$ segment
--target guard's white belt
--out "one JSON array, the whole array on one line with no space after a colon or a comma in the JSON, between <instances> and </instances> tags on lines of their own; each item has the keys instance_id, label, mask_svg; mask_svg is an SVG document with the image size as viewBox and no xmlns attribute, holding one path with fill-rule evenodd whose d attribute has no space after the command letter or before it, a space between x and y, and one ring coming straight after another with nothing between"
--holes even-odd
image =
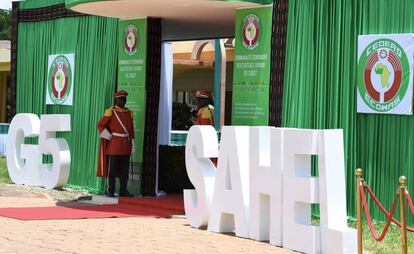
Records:
<instances>
[{"instance_id":1,"label":"guard's white belt","mask_svg":"<svg viewBox=\"0 0 414 254\"><path fill-rule=\"evenodd\" d=\"M112 136L123 137L129 137L129 135L125 133L118 133L114 132L113 131Z\"/></svg>"}]
</instances>

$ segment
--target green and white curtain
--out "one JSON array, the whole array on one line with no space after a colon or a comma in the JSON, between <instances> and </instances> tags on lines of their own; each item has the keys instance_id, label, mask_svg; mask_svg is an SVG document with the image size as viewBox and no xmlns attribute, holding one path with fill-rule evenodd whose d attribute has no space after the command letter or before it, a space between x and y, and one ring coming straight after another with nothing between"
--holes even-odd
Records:
<instances>
[{"instance_id":1,"label":"green and white curtain","mask_svg":"<svg viewBox=\"0 0 414 254\"><path fill-rule=\"evenodd\" d=\"M112 97L116 82L117 60L117 19L89 16L60 18L48 21L19 23L18 27L17 72L17 112L28 112L38 114L71 114L72 132L59 135L68 141L72 157L69 185L76 187L77 185L95 192L100 192L104 190L105 183L96 176L97 154L99 142L99 136L95 125L103 114L105 109L111 106L113 102ZM62 106L46 105L45 101L48 55L75 53L75 81L73 106Z\"/></svg>"},{"instance_id":2,"label":"green and white curtain","mask_svg":"<svg viewBox=\"0 0 414 254\"><path fill-rule=\"evenodd\" d=\"M408 179L408 191L414 191L414 116L356 114L357 35L366 34L414 33L414 1L408 0L288 0L288 27L282 121L282 127L290 127L323 129L344 128L348 207L348 215L355 215L355 169L360 166L364 171L364 177L386 208L390 208L398 186L398 176L405 175ZM386 219L371 202L371 209L376 219Z\"/></svg>"}]
</instances>

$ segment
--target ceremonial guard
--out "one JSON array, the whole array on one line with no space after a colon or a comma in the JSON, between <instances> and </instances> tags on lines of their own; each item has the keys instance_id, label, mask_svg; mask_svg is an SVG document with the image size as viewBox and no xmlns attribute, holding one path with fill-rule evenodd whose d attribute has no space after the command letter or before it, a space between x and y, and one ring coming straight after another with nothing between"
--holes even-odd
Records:
<instances>
[{"instance_id":1,"label":"ceremonial guard","mask_svg":"<svg viewBox=\"0 0 414 254\"><path fill-rule=\"evenodd\" d=\"M197 91L196 94L197 106L198 110L196 122L195 124L198 125L210 125L214 127L214 109L211 96L211 93L207 91ZM210 158L210 159L217 168L217 158Z\"/></svg>"},{"instance_id":2,"label":"ceremonial guard","mask_svg":"<svg viewBox=\"0 0 414 254\"><path fill-rule=\"evenodd\" d=\"M134 136L133 113L132 111L125 107L127 92L123 90L114 93L115 102L114 106L106 110L104 115L97 125L100 133L100 146L99 150L97 175L100 177L108 177L108 182L107 197L114 197L115 189L115 177L119 177L120 183L119 196L132 197L132 195L128 192L127 187L129 171L130 157L134 152Z\"/></svg>"},{"instance_id":3,"label":"ceremonial guard","mask_svg":"<svg viewBox=\"0 0 414 254\"><path fill-rule=\"evenodd\" d=\"M210 92L204 91L197 91L196 93L196 97L198 110L196 122L195 124L198 125L210 125L214 126L214 108L212 105L212 100L210 94Z\"/></svg>"}]
</instances>

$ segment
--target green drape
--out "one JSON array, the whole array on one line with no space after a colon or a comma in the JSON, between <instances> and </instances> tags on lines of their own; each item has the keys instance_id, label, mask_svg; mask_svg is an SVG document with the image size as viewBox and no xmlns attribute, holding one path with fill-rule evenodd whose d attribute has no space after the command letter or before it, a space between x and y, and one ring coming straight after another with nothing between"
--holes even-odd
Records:
<instances>
[{"instance_id":1,"label":"green drape","mask_svg":"<svg viewBox=\"0 0 414 254\"><path fill-rule=\"evenodd\" d=\"M378 115L358 114L356 120L356 161L357 165L363 168L366 173L367 182L372 186L374 191L386 205L387 208L391 207L395 191L398 185L398 177L404 174L408 180L408 190L414 194L414 162L412 158L414 151L414 116ZM414 2L409 0L397 0L392 2L384 0L371 1L366 2L361 0L358 6L360 20L358 20L359 34L380 34L403 33L414 33L414 21L411 16L414 12ZM414 220L408 211L408 220L412 224ZM384 216L378 216L379 218L384 219Z\"/></svg>"},{"instance_id":2,"label":"green drape","mask_svg":"<svg viewBox=\"0 0 414 254\"><path fill-rule=\"evenodd\" d=\"M29 9L46 7L55 5L60 4L64 4L65 2L65 0L25 0L27 1L23 1L19 2L19 5L20 9Z\"/></svg>"},{"instance_id":3,"label":"green drape","mask_svg":"<svg viewBox=\"0 0 414 254\"><path fill-rule=\"evenodd\" d=\"M34 113L38 115L45 114L71 114L71 133L59 134L68 141L71 153L71 167L69 184L101 192L103 186L101 181L96 177L97 155L99 138L96 123L102 116L105 109L112 105L112 94L115 88L117 64L117 20L99 17L87 16L83 17L59 19L43 22L19 23L18 31L17 90L17 112ZM75 69L73 106L64 106L46 105L45 103L48 56L52 54L66 54L75 53Z\"/></svg>"},{"instance_id":4,"label":"green drape","mask_svg":"<svg viewBox=\"0 0 414 254\"><path fill-rule=\"evenodd\" d=\"M414 190L414 162L411 157L414 152L414 117L385 115L363 114L356 114L356 78L358 35L367 34L396 33L407 33L414 32L414 21L411 16L414 11L414 1L408 0L289 0L288 28L282 125L286 127L314 128L319 129L342 128L344 132L348 210L348 215L355 216L355 168L360 167L364 170L365 178L386 208L390 209L398 184L398 177L403 174L408 177L409 190ZM374 218L382 220L386 218L370 203Z\"/></svg>"}]
</instances>

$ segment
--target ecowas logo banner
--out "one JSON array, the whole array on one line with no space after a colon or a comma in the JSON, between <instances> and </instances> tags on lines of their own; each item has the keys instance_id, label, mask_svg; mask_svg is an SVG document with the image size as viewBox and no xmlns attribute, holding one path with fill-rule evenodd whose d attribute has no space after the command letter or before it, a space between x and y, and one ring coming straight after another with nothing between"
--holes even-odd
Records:
<instances>
[{"instance_id":1,"label":"ecowas logo banner","mask_svg":"<svg viewBox=\"0 0 414 254\"><path fill-rule=\"evenodd\" d=\"M251 50L255 49L259 44L260 30L260 20L258 16L254 14L247 14L243 20L242 33L243 45L246 49Z\"/></svg>"},{"instance_id":2,"label":"ecowas logo banner","mask_svg":"<svg viewBox=\"0 0 414 254\"><path fill-rule=\"evenodd\" d=\"M126 27L124 35L124 39L125 53L130 56L134 55L137 51L138 41L139 41L138 36L138 30L136 26L132 24L131 24Z\"/></svg>"},{"instance_id":3,"label":"ecowas logo banner","mask_svg":"<svg viewBox=\"0 0 414 254\"><path fill-rule=\"evenodd\" d=\"M51 105L73 105L73 94L74 72L75 66L74 62L75 56L74 54L67 54L63 55L49 55L48 62L48 75L46 95L46 104Z\"/></svg>"},{"instance_id":4,"label":"ecowas logo banner","mask_svg":"<svg viewBox=\"0 0 414 254\"><path fill-rule=\"evenodd\" d=\"M413 34L395 34L393 35L363 35L358 38L358 60L357 77L357 112L366 113L391 114L412 115L413 83L413 55L414 39Z\"/></svg>"}]
</instances>

